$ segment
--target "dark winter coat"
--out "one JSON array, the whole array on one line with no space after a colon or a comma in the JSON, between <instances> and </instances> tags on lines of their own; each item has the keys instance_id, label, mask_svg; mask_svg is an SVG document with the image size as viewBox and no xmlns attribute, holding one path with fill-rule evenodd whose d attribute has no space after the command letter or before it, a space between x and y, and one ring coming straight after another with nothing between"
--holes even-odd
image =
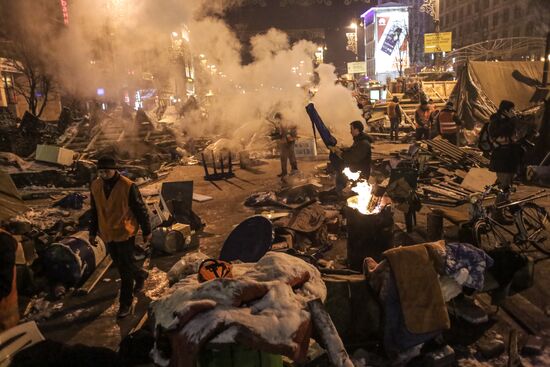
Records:
<instances>
[{"instance_id":1,"label":"dark winter coat","mask_svg":"<svg viewBox=\"0 0 550 367\"><path fill-rule=\"evenodd\" d=\"M361 176L366 179L370 177L371 165L371 159L372 155L370 138L365 133L361 133L357 136L353 138L354 141L351 147L342 150L342 158L345 162L345 166L349 167L353 171L361 171Z\"/></svg>"},{"instance_id":2,"label":"dark winter coat","mask_svg":"<svg viewBox=\"0 0 550 367\"><path fill-rule=\"evenodd\" d=\"M491 117L488 129L491 140L493 144L493 149L491 153L491 157L489 169L494 172L511 173L515 173L518 169L523 156L523 151L520 145L514 141L515 129L516 120L497 112L491 116Z\"/></svg>"}]
</instances>

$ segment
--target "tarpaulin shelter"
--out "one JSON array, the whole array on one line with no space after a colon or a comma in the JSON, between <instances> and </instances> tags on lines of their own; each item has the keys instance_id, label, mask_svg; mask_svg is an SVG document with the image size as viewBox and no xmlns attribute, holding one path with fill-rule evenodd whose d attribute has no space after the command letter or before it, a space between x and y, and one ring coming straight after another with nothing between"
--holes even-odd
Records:
<instances>
[{"instance_id":1,"label":"tarpaulin shelter","mask_svg":"<svg viewBox=\"0 0 550 367\"><path fill-rule=\"evenodd\" d=\"M469 61L457 74L457 83L451 95L450 99L455 102L458 114L468 127L472 127L477 122L488 122L491 115L495 112L501 100L509 100L514 102L517 110L522 111L534 106L530 101L537 90L537 85L542 84L543 62L537 61L505 61L501 62Z\"/></svg>"},{"instance_id":2,"label":"tarpaulin shelter","mask_svg":"<svg viewBox=\"0 0 550 367\"><path fill-rule=\"evenodd\" d=\"M20 214L28 210L29 209L23 202L19 194L17 189L10 176L10 175L0 170L0 221L7 220Z\"/></svg>"}]
</instances>

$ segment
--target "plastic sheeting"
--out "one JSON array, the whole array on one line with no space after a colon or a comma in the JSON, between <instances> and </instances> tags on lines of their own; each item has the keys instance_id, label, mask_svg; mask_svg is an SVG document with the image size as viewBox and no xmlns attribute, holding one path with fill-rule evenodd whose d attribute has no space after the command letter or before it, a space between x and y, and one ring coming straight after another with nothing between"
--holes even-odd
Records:
<instances>
[{"instance_id":1,"label":"plastic sheeting","mask_svg":"<svg viewBox=\"0 0 550 367\"><path fill-rule=\"evenodd\" d=\"M506 99L514 102L517 110L524 110L534 106L530 101L536 90L535 84L542 82L543 62L521 61L487 62L479 61L470 61L459 71L457 76L458 80L450 99L456 102L458 114L468 127L472 127L475 122L488 122L490 117L496 110L501 100Z\"/></svg>"}]
</instances>

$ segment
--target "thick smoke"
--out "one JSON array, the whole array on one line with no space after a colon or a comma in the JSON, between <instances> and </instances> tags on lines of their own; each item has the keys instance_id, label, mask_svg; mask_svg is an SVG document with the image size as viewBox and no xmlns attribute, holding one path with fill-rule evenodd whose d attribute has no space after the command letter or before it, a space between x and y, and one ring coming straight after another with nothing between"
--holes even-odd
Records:
<instances>
[{"instance_id":1,"label":"thick smoke","mask_svg":"<svg viewBox=\"0 0 550 367\"><path fill-rule=\"evenodd\" d=\"M58 82L66 92L86 98L94 97L97 87L104 87L108 97L118 98L129 73L141 73L139 66L146 63L156 77L155 86L160 89L169 77L182 72L169 58L170 32L180 30L184 23L190 31L191 48L194 55L204 55L209 65L215 65L215 69L204 70L208 78L199 79L202 89L211 91L213 95L208 102L208 121L203 121L198 114L188 116L180 122L180 127L193 135L218 134L237 141L249 142L252 135L267 132L270 126L266 119L281 111L286 119L298 125L300 135L311 135L311 125L304 109L310 98L309 90L315 72L312 60L318 45L303 40L290 46L286 33L274 29L251 38L251 53L254 59L251 64L242 65L240 56L242 47L234 32L220 19L224 11L233 6L239 6L242 0L100 0L100 1L69 1L69 26L60 33L44 28L47 22L37 21L29 10L33 3L22 0L18 20L39 42L40 48ZM317 69L320 79L317 93L313 99L322 117L341 136L347 136L349 122L361 117L349 91L342 87L334 85L334 68L323 64ZM202 67L197 61L195 69Z\"/></svg>"}]
</instances>

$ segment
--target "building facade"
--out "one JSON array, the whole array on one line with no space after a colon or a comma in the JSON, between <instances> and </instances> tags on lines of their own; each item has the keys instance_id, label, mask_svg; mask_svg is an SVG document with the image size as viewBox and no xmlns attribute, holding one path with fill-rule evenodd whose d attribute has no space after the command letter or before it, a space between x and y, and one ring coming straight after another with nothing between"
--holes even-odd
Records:
<instances>
[{"instance_id":1,"label":"building facade","mask_svg":"<svg viewBox=\"0 0 550 367\"><path fill-rule=\"evenodd\" d=\"M515 37L545 37L550 25L550 0L440 0L440 11L441 31L453 32L453 50L469 45L490 40ZM518 50L519 54L510 55L514 58L532 56Z\"/></svg>"}]
</instances>

